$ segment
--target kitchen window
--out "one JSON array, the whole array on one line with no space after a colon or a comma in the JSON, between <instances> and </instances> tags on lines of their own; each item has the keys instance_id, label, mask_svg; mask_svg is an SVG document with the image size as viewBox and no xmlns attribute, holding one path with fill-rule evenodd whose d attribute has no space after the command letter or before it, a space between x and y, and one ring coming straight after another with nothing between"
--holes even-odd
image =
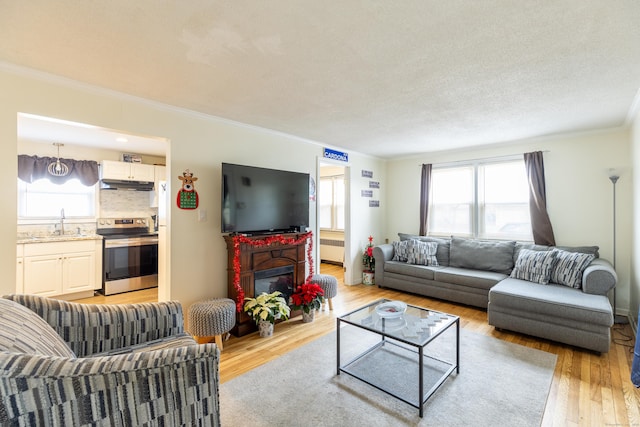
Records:
<instances>
[{"instance_id":1,"label":"kitchen window","mask_svg":"<svg viewBox=\"0 0 640 427\"><path fill-rule=\"evenodd\" d=\"M66 218L83 218L96 216L96 192L97 185L85 186L76 179L72 179L61 185L54 184L46 179L41 179L28 184L18 178L18 218L23 219L33 219L56 218L60 217L63 208Z\"/></svg>"},{"instance_id":2,"label":"kitchen window","mask_svg":"<svg viewBox=\"0 0 640 427\"><path fill-rule=\"evenodd\" d=\"M433 168L431 179L432 183L429 216L429 234L445 236L453 235L466 237L496 239L532 240L531 224L529 209L529 192L524 160L519 159L504 161L488 161Z\"/></svg>"}]
</instances>

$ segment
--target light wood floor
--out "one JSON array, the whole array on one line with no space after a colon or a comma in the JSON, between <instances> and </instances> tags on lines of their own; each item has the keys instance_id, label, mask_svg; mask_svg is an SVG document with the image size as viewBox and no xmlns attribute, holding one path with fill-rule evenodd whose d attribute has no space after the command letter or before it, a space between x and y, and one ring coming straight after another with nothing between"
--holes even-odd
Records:
<instances>
[{"instance_id":1,"label":"light wood floor","mask_svg":"<svg viewBox=\"0 0 640 427\"><path fill-rule=\"evenodd\" d=\"M231 336L224 344L220 365L221 382L227 381L336 329L336 316L379 298L400 299L410 304L427 307L460 316L462 328L478 333L556 354L558 358L542 424L544 426L640 426L640 389L636 389L630 381L630 370L633 354L632 328L628 325L614 325L612 349L606 354L600 355L568 346L504 331L497 331L487 323L487 312L483 310L380 288L376 286L345 286L342 281L342 267L321 264L321 273L335 275L339 280L338 296L333 300L334 311L324 307L316 316L316 320L310 324L302 324L300 316L276 325L273 338L260 339L256 333L239 338ZM107 297L99 296L79 301L90 303L110 303L147 302L157 300L157 293L154 289Z\"/></svg>"}]
</instances>

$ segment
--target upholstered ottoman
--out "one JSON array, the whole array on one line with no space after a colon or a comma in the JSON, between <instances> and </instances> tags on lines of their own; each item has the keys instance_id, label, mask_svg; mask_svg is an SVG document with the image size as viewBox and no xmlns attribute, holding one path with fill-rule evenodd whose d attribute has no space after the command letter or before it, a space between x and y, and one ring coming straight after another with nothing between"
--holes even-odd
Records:
<instances>
[{"instance_id":1,"label":"upholstered ottoman","mask_svg":"<svg viewBox=\"0 0 640 427\"><path fill-rule=\"evenodd\" d=\"M316 274L311 277L310 283L318 284L324 291L325 304L328 300L329 309L333 311L332 298L337 295L337 290L338 284L337 280L334 276L322 274Z\"/></svg>"},{"instance_id":2,"label":"upholstered ottoman","mask_svg":"<svg viewBox=\"0 0 640 427\"><path fill-rule=\"evenodd\" d=\"M213 336L215 341L221 352L223 348L222 334L226 334L234 327L236 319L235 317L236 309L235 303L232 299L224 298L219 299L213 299L194 303L189 309L189 327L190 331L199 344L209 342Z\"/></svg>"}]
</instances>

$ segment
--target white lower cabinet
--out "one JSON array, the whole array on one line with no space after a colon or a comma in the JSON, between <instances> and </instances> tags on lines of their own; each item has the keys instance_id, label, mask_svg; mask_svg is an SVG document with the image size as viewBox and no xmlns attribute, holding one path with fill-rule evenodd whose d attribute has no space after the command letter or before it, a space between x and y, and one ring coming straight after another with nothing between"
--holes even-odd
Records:
<instances>
[{"instance_id":1,"label":"white lower cabinet","mask_svg":"<svg viewBox=\"0 0 640 427\"><path fill-rule=\"evenodd\" d=\"M23 293L44 296L55 296L92 290L96 289L101 273L101 261L99 240L26 244L24 249L23 278Z\"/></svg>"},{"instance_id":2,"label":"white lower cabinet","mask_svg":"<svg viewBox=\"0 0 640 427\"><path fill-rule=\"evenodd\" d=\"M23 283L24 259L24 244L17 244L17 252L16 275L16 293L24 293Z\"/></svg>"}]
</instances>

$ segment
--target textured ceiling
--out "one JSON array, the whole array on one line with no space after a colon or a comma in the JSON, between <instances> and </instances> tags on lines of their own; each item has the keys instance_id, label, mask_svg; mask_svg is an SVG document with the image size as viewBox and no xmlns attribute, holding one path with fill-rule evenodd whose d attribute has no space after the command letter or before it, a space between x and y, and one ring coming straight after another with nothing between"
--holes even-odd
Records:
<instances>
[{"instance_id":1,"label":"textured ceiling","mask_svg":"<svg viewBox=\"0 0 640 427\"><path fill-rule=\"evenodd\" d=\"M396 157L418 153L475 146L568 132L625 126L640 85L640 0L477 0L328 1L306 0L167 1L147 0L0 0L0 60L159 102L289 134L325 144L382 157Z\"/></svg>"}]
</instances>

